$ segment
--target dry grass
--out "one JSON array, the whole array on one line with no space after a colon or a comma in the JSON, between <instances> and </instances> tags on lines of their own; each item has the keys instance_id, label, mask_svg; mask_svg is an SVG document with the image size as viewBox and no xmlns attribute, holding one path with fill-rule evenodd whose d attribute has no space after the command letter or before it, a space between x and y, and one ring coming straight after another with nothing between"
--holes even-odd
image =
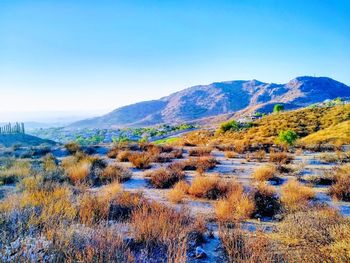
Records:
<instances>
[{"instance_id":1,"label":"dry grass","mask_svg":"<svg viewBox=\"0 0 350 263\"><path fill-rule=\"evenodd\" d=\"M67 175L74 185L75 184L79 184L83 182L88 176L90 172L91 166L91 162L88 160L82 160L75 163L71 163L66 159L64 160L67 161L62 164L66 171Z\"/></svg>"},{"instance_id":2,"label":"dry grass","mask_svg":"<svg viewBox=\"0 0 350 263\"><path fill-rule=\"evenodd\" d=\"M208 156L211 154L212 150L212 148L210 147L196 147L198 148L193 148L189 149L189 156L197 157Z\"/></svg>"},{"instance_id":3,"label":"dry grass","mask_svg":"<svg viewBox=\"0 0 350 263\"><path fill-rule=\"evenodd\" d=\"M226 158L236 158L238 155L239 154L233 151L225 151L224 153Z\"/></svg>"},{"instance_id":4,"label":"dry grass","mask_svg":"<svg viewBox=\"0 0 350 263\"><path fill-rule=\"evenodd\" d=\"M186 181L182 180L178 182L177 182L173 188L168 194L168 197L171 202L176 203L181 203L185 197L189 190L190 186Z\"/></svg>"},{"instance_id":5,"label":"dry grass","mask_svg":"<svg viewBox=\"0 0 350 263\"><path fill-rule=\"evenodd\" d=\"M11 184L16 182L25 177L30 175L31 171L31 166L30 162L26 161L16 160L9 160L9 163L3 167L0 167L0 185L3 184Z\"/></svg>"},{"instance_id":6,"label":"dry grass","mask_svg":"<svg viewBox=\"0 0 350 263\"><path fill-rule=\"evenodd\" d=\"M102 182L106 182L110 183L115 181L119 182L123 182L128 180L131 178L132 174L132 173L129 169L124 167L120 165L114 164L110 164L112 165L108 165L103 171L100 178Z\"/></svg>"},{"instance_id":7,"label":"dry grass","mask_svg":"<svg viewBox=\"0 0 350 263\"><path fill-rule=\"evenodd\" d=\"M186 257L187 241L189 240L189 236L194 234L201 235L203 230L201 225L192 220L187 211L182 210L178 211L156 203L151 203L149 204L145 204L132 213L131 224L134 236L136 241L143 244L150 249L158 245L163 245L167 248L166 253L166 258L168 258L168 262L186 262Z\"/></svg>"},{"instance_id":8,"label":"dry grass","mask_svg":"<svg viewBox=\"0 0 350 263\"><path fill-rule=\"evenodd\" d=\"M130 155L131 157L132 152L128 150L124 150L120 151L117 151L119 152L115 155L117 159L121 162L128 162L129 160ZM113 155L114 157L114 154Z\"/></svg>"},{"instance_id":9,"label":"dry grass","mask_svg":"<svg viewBox=\"0 0 350 263\"><path fill-rule=\"evenodd\" d=\"M345 164L336 168L334 171L334 178L335 182L329 189L329 194L334 198L340 200L346 201L350 201L350 164Z\"/></svg>"},{"instance_id":10,"label":"dry grass","mask_svg":"<svg viewBox=\"0 0 350 263\"><path fill-rule=\"evenodd\" d=\"M213 176L209 177L195 177L188 191L190 195L201 198L216 199L226 196L229 192L234 190L238 188L238 184L235 182L222 179L216 176Z\"/></svg>"},{"instance_id":11,"label":"dry grass","mask_svg":"<svg viewBox=\"0 0 350 263\"><path fill-rule=\"evenodd\" d=\"M227 262L247 263L258 262L270 263L275 262L285 262L282 255L273 249L275 245L271 242L271 238L265 233L261 231L257 231L253 233L245 230L240 229L239 226L237 226L230 228L224 225L220 225L219 229L219 233L225 253L227 258Z\"/></svg>"},{"instance_id":12,"label":"dry grass","mask_svg":"<svg viewBox=\"0 0 350 263\"><path fill-rule=\"evenodd\" d=\"M295 180L288 180L288 182L284 184L281 188L281 200L285 208L289 211L296 211L304 208L308 205L308 201L313 198L314 198L315 194L312 188L305 186L301 184Z\"/></svg>"},{"instance_id":13,"label":"dry grass","mask_svg":"<svg viewBox=\"0 0 350 263\"><path fill-rule=\"evenodd\" d=\"M253 179L259 181L266 181L274 178L276 174L277 171L275 166L271 165L264 165L255 169L252 175Z\"/></svg>"},{"instance_id":14,"label":"dry grass","mask_svg":"<svg viewBox=\"0 0 350 263\"><path fill-rule=\"evenodd\" d=\"M150 165L152 161L152 157L149 153L141 152L134 152L129 156L129 160L133 165L135 168L142 169L146 169L150 168Z\"/></svg>"},{"instance_id":15,"label":"dry grass","mask_svg":"<svg viewBox=\"0 0 350 263\"><path fill-rule=\"evenodd\" d=\"M281 223L277 227L277 239L282 246L279 250L285 251L287 262L349 262L350 258L350 253L349 238L350 220L341 216L333 209L321 207L315 207L307 210L287 215Z\"/></svg>"},{"instance_id":16,"label":"dry grass","mask_svg":"<svg viewBox=\"0 0 350 263\"><path fill-rule=\"evenodd\" d=\"M350 125L350 120L348 120L337 124L333 126L333 125L328 127L324 129L322 129L305 137L298 141L301 145L308 147L312 146L315 147L315 146L319 148L322 145L332 145L337 146L341 145L348 144L350 143L350 133L349 129ZM346 113L345 109L344 108L344 113Z\"/></svg>"},{"instance_id":17,"label":"dry grass","mask_svg":"<svg viewBox=\"0 0 350 263\"><path fill-rule=\"evenodd\" d=\"M178 181L183 179L185 175L183 171L175 169L165 168L159 168L159 169L148 172L146 176L150 178L150 181L153 186L157 188L168 188L175 184Z\"/></svg>"},{"instance_id":18,"label":"dry grass","mask_svg":"<svg viewBox=\"0 0 350 263\"><path fill-rule=\"evenodd\" d=\"M79 144L75 142L69 142L64 145L66 149L70 154L74 154L82 150L81 149L81 148Z\"/></svg>"},{"instance_id":19,"label":"dry grass","mask_svg":"<svg viewBox=\"0 0 350 263\"><path fill-rule=\"evenodd\" d=\"M256 160L260 162L264 160L266 156L266 152L264 150L261 150L253 152L253 156L252 157Z\"/></svg>"},{"instance_id":20,"label":"dry grass","mask_svg":"<svg viewBox=\"0 0 350 263\"><path fill-rule=\"evenodd\" d=\"M251 197L243 192L243 188L240 187L234 191L232 191L226 199L219 200L215 207L215 212L218 220L224 222L238 222L247 219L251 217L255 209L254 202Z\"/></svg>"},{"instance_id":21,"label":"dry grass","mask_svg":"<svg viewBox=\"0 0 350 263\"><path fill-rule=\"evenodd\" d=\"M269 159L271 163L272 162L278 164L278 165L287 164L291 162L292 158L287 152L281 152L271 151L269 155Z\"/></svg>"}]
</instances>

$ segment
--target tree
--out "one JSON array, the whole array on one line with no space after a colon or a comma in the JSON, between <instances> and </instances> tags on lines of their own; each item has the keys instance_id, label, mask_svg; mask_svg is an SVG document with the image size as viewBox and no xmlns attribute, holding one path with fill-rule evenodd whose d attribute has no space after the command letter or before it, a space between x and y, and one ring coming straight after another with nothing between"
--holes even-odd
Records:
<instances>
[{"instance_id":1,"label":"tree","mask_svg":"<svg viewBox=\"0 0 350 263\"><path fill-rule=\"evenodd\" d=\"M222 132L233 131L238 131L240 127L238 123L234 120L232 120L221 124L220 129L218 129Z\"/></svg>"},{"instance_id":2,"label":"tree","mask_svg":"<svg viewBox=\"0 0 350 263\"><path fill-rule=\"evenodd\" d=\"M297 133L295 131L291 130L284 130L286 131L281 131L278 136L278 141L282 143L284 143L290 146L294 145L295 142L298 137Z\"/></svg>"},{"instance_id":3,"label":"tree","mask_svg":"<svg viewBox=\"0 0 350 263\"><path fill-rule=\"evenodd\" d=\"M280 104L278 104L274 105L274 107L273 112L276 113L277 113L284 110L284 106Z\"/></svg>"}]
</instances>

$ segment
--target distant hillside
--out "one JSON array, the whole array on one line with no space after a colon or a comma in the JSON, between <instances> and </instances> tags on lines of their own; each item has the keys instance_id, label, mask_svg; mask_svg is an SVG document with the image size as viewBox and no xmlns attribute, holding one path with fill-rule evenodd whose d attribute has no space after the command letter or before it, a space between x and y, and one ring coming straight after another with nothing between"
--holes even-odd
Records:
<instances>
[{"instance_id":1,"label":"distant hillside","mask_svg":"<svg viewBox=\"0 0 350 263\"><path fill-rule=\"evenodd\" d=\"M146 126L163 123L173 123L190 122L199 119L225 114L231 115L238 112L243 111L249 112L250 109L265 111L270 111L275 103L280 103L284 104L286 109L300 108L310 104L338 97L350 97L350 88L344 84L327 77L298 77L285 84L264 83L256 80L246 81L235 81L219 82L208 85L203 85L191 87L158 100L148 101L142 102L119 108L103 116L84 120L76 122L70 125L71 128L125 126Z\"/></svg>"},{"instance_id":2,"label":"distant hillside","mask_svg":"<svg viewBox=\"0 0 350 263\"><path fill-rule=\"evenodd\" d=\"M0 145L2 145L6 147L9 147L18 144L22 146L38 146L42 144L47 144L52 145L57 144L53 141L44 139L26 134L0 134Z\"/></svg>"}]
</instances>

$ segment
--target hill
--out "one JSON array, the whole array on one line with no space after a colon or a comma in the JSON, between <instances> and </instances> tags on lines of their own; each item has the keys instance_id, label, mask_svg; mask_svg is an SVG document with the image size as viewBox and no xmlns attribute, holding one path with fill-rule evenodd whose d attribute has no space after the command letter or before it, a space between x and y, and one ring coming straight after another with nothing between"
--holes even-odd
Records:
<instances>
[{"instance_id":1,"label":"hill","mask_svg":"<svg viewBox=\"0 0 350 263\"><path fill-rule=\"evenodd\" d=\"M0 134L0 145L2 145L6 147L9 147L17 144L23 146L29 146L27 147L34 146L38 146L42 144L46 144L51 145L57 144L55 142L50 140L42 139L41 138L26 134Z\"/></svg>"},{"instance_id":2,"label":"hill","mask_svg":"<svg viewBox=\"0 0 350 263\"><path fill-rule=\"evenodd\" d=\"M350 140L350 104L346 104L330 107L324 107L306 108L284 112L276 114L271 114L253 122L252 127L238 131L231 131L223 133L211 134L206 131L190 133L183 139L189 143L196 144L203 142L213 144L243 144L247 145L262 144L274 144L277 137L280 131L288 130L292 130L296 132L300 139L299 144L310 145L325 144L329 143L334 144L347 144Z\"/></svg>"},{"instance_id":3,"label":"hill","mask_svg":"<svg viewBox=\"0 0 350 263\"><path fill-rule=\"evenodd\" d=\"M337 97L350 97L350 88L346 85L327 77L298 77L285 84L266 83L256 80L246 81L240 80L234 81L218 82L207 85L201 85L188 88L157 100L141 102L119 108L103 116L84 120L73 123L70 128L95 128L120 127L127 126L132 127L147 126L164 123L175 123L192 122L196 120L226 114L230 116L234 113L244 112L249 113L253 110L265 111L269 112L275 103L279 103L284 104L286 109L293 109L303 107L313 103L321 102L327 99L333 99Z\"/></svg>"}]
</instances>

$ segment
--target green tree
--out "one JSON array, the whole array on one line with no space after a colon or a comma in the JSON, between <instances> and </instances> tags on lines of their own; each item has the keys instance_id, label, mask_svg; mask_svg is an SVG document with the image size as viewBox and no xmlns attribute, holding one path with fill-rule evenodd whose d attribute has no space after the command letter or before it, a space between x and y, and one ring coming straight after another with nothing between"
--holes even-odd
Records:
<instances>
[{"instance_id":1,"label":"green tree","mask_svg":"<svg viewBox=\"0 0 350 263\"><path fill-rule=\"evenodd\" d=\"M226 122L221 124L221 125L219 129L221 132L234 131L238 131L240 127L238 123L234 120L233 120Z\"/></svg>"},{"instance_id":2,"label":"green tree","mask_svg":"<svg viewBox=\"0 0 350 263\"><path fill-rule=\"evenodd\" d=\"M284 106L280 104L276 104L275 106L274 104L273 112L276 113L277 113L284 110Z\"/></svg>"},{"instance_id":3,"label":"green tree","mask_svg":"<svg viewBox=\"0 0 350 263\"><path fill-rule=\"evenodd\" d=\"M294 145L295 141L297 140L298 136L296 132L292 130L284 130L286 131L281 131L278 136L278 141L282 143L286 144L290 146Z\"/></svg>"}]
</instances>

